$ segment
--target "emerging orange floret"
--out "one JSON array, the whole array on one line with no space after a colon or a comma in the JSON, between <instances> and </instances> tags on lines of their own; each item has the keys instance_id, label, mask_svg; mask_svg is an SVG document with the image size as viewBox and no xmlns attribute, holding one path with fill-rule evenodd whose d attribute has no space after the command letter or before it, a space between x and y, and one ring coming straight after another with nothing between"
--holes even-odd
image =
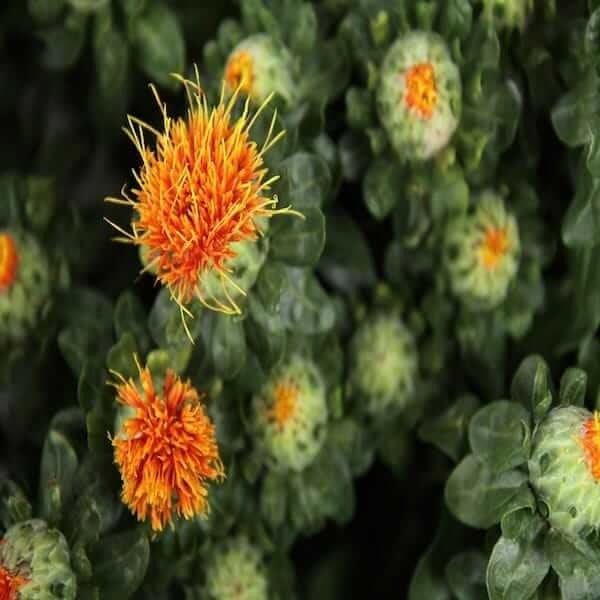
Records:
<instances>
[{"instance_id":1,"label":"emerging orange floret","mask_svg":"<svg viewBox=\"0 0 600 600\"><path fill-rule=\"evenodd\" d=\"M230 314L241 312L227 289L230 285L244 293L230 277L226 261L236 256L232 243L249 240L254 241L261 232L256 219L282 212L274 209L278 199L264 195L277 176L266 180L267 169L262 156L283 135L283 131L273 136L276 117L274 112L270 128L261 148L250 138L250 130L269 99L250 117L248 100L238 118L232 114L239 94L239 87L225 103L223 90L218 106L210 109L198 82L177 78L185 84L189 107L186 117L173 119L167 115L166 107L152 88L163 116L163 130L159 131L133 117L129 117L129 128L126 132L142 157L143 164L136 176L138 187L131 191L133 199L123 192L125 200L112 198L106 200L131 206L135 213L130 234L111 222L126 238L116 238L144 247L148 258L145 270L154 272L160 282L168 287L174 300L182 307L196 297L207 307ZM200 275L213 270L219 277L227 303L208 296L199 283ZM156 137L155 148L147 147L144 134L149 131Z\"/></svg>"},{"instance_id":2,"label":"emerging orange floret","mask_svg":"<svg viewBox=\"0 0 600 600\"><path fill-rule=\"evenodd\" d=\"M254 61L250 53L244 50L240 50L232 55L228 61L225 70L225 80L230 90L239 90L246 95L250 95L254 80Z\"/></svg>"},{"instance_id":3,"label":"emerging orange floret","mask_svg":"<svg viewBox=\"0 0 600 600\"><path fill-rule=\"evenodd\" d=\"M149 369L140 369L141 389L132 381L120 377L121 382L116 387L119 402L133 410L132 416L125 420L113 440L115 462L119 468L123 483L122 498L139 520L150 519L153 530L160 531L172 520L174 513L187 519L208 512L206 484L223 479L223 468L219 456L214 425L204 411L200 396L189 381L184 382L171 370L167 371L161 394L157 393Z\"/></svg>"},{"instance_id":4,"label":"emerging orange floret","mask_svg":"<svg viewBox=\"0 0 600 600\"><path fill-rule=\"evenodd\" d=\"M298 389L295 384L288 382L281 382L276 385L273 393L274 397L274 402L269 412L270 418L276 422L280 428L283 428L288 421L293 417L296 411L296 405L298 393Z\"/></svg>"},{"instance_id":5,"label":"emerging orange floret","mask_svg":"<svg viewBox=\"0 0 600 600\"><path fill-rule=\"evenodd\" d=\"M24 577L12 574L1 565L0 566L0 600L17 600L19 589L29 581Z\"/></svg>"},{"instance_id":6,"label":"emerging orange floret","mask_svg":"<svg viewBox=\"0 0 600 600\"><path fill-rule=\"evenodd\" d=\"M584 449L589 470L595 479L600 479L600 413L596 412L593 416L586 420L583 425L580 440Z\"/></svg>"},{"instance_id":7,"label":"emerging orange floret","mask_svg":"<svg viewBox=\"0 0 600 600\"><path fill-rule=\"evenodd\" d=\"M419 116L424 119L430 119L437 103L437 91L434 68L431 63L420 63L410 68L405 74L405 101L407 106L416 111Z\"/></svg>"},{"instance_id":8,"label":"emerging orange floret","mask_svg":"<svg viewBox=\"0 0 600 600\"><path fill-rule=\"evenodd\" d=\"M480 249L480 254L481 260L485 268L490 271L495 269L502 258L505 256L509 249L509 244L507 231L505 228L489 227L486 231Z\"/></svg>"},{"instance_id":9,"label":"emerging orange floret","mask_svg":"<svg viewBox=\"0 0 600 600\"><path fill-rule=\"evenodd\" d=\"M9 288L15 280L18 266L18 257L15 243L12 237L6 233L0 233L0 292Z\"/></svg>"}]
</instances>

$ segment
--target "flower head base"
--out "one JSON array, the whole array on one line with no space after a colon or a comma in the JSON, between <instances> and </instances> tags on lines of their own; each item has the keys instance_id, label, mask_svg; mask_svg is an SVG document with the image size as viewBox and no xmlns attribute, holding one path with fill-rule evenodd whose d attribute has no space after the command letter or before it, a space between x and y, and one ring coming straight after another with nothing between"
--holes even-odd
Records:
<instances>
[{"instance_id":1,"label":"flower head base","mask_svg":"<svg viewBox=\"0 0 600 600\"><path fill-rule=\"evenodd\" d=\"M554 408L542 422L535 434L529 468L531 482L539 498L548 507L548 519L554 527L565 534L586 536L593 531L600 530L600 485L598 485L599 465L599 417L580 407L569 406Z\"/></svg>"},{"instance_id":2,"label":"flower head base","mask_svg":"<svg viewBox=\"0 0 600 600\"><path fill-rule=\"evenodd\" d=\"M152 271L182 309L195 298L208 308L231 314L241 312L236 300L247 293L236 280L233 263L245 244L253 244L265 232L267 219L287 209L275 210L277 199L266 194L277 177L266 178L267 171L262 157L284 132L274 135L276 112L273 116L267 136L261 148L250 138L250 130L269 99L250 117L248 100L239 118L234 117L237 91L225 104L223 94L218 105L210 110L199 84L180 78L186 88L189 104L186 118L172 119L153 88L163 116L163 131L158 131L130 116L128 134L142 157L143 164L136 178L139 187L132 190L133 199L124 193L125 200L112 198L106 200L131 206L135 214L131 234L110 223L126 236L118 239L145 247L145 271ZM155 150L146 145L145 134L148 130L156 137ZM208 286L202 281L210 274L218 280L218 286Z\"/></svg>"},{"instance_id":3,"label":"flower head base","mask_svg":"<svg viewBox=\"0 0 600 600\"><path fill-rule=\"evenodd\" d=\"M435 33L415 31L401 36L390 48L382 64L377 100L378 113L393 148L402 159L422 161L433 157L448 144L459 122L461 106L461 85L460 72L453 62L443 39Z\"/></svg>"},{"instance_id":4,"label":"flower head base","mask_svg":"<svg viewBox=\"0 0 600 600\"><path fill-rule=\"evenodd\" d=\"M276 369L257 395L253 399L253 425L258 445L264 453L272 466L279 469L301 471L313 461L323 444L327 417L327 408L324 383L320 374L312 362L296 356Z\"/></svg>"},{"instance_id":5,"label":"flower head base","mask_svg":"<svg viewBox=\"0 0 600 600\"><path fill-rule=\"evenodd\" d=\"M51 286L50 266L47 258L37 241L33 236L17 230L0 232L0 344L21 341L34 329L50 296Z\"/></svg>"},{"instance_id":6,"label":"flower head base","mask_svg":"<svg viewBox=\"0 0 600 600\"><path fill-rule=\"evenodd\" d=\"M18 257L14 240L12 236L6 232L0 233L0 293L1 293L8 289L15 281L18 263Z\"/></svg>"},{"instance_id":7,"label":"flower head base","mask_svg":"<svg viewBox=\"0 0 600 600\"><path fill-rule=\"evenodd\" d=\"M62 533L55 529L50 529L44 521L37 519L17 523L8 529L0 543L0 600L37 600L41 598L49 600L74 600L76 596L76 578L71 568L68 545Z\"/></svg>"},{"instance_id":8,"label":"flower head base","mask_svg":"<svg viewBox=\"0 0 600 600\"><path fill-rule=\"evenodd\" d=\"M287 49L280 44L276 44L274 40L267 34L255 34L241 41L233 50L229 56L225 67L224 78L230 93L239 91L257 103L264 102L273 92L282 98L289 104L293 103L295 96L295 86L291 75L293 68L293 61Z\"/></svg>"},{"instance_id":9,"label":"flower head base","mask_svg":"<svg viewBox=\"0 0 600 600\"><path fill-rule=\"evenodd\" d=\"M524 30L529 16L532 12L534 8L534 4L533 0L483 0L483 14L485 19L495 24L498 28L507 29L515 29Z\"/></svg>"},{"instance_id":10,"label":"flower head base","mask_svg":"<svg viewBox=\"0 0 600 600\"><path fill-rule=\"evenodd\" d=\"M405 86L406 90L405 101L406 105L415 111L422 119L430 119L434 111L437 101L437 92L433 66L429 63L422 63L414 66L408 69L405 75Z\"/></svg>"},{"instance_id":11,"label":"flower head base","mask_svg":"<svg viewBox=\"0 0 600 600\"><path fill-rule=\"evenodd\" d=\"M520 242L516 218L505 209L502 199L495 193L489 190L484 192L479 196L474 212L456 219L449 224L445 242L445 263L453 291L468 307L477 310L488 310L497 306L505 299L509 286L517 273L520 255Z\"/></svg>"},{"instance_id":12,"label":"flower head base","mask_svg":"<svg viewBox=\"0 0 600 600\"><path fill-rule=\"evenodd\" d=\"M386 315L380 315L364 321L357 330L351 342L351 388L366 412L378 416L387 415L391 410L403 408L414 393L417 370L417 354L415 342L412 334L398 318Z\"/></svg>"},{"instance_id":13,"label":"flower head base","mask_svg":"<svg viewBox=\"0 0 600 600\"><path fill-rule=\"evenodd\" d=\"M150 371L146 368L140 370L140 387L132 380L126 381L121 377L116 387L118 400L122 406L122 412L118 415L115 435L113 441L115 462L118 466L123 483L122 498L139 520L149 519L153 530L160 532L175 514L188 519L198 514L205 514L208 510L206 484L223 478L223 470L218 451L214 426L204 411L200 396L190 382L181 381L173 371L168 370L160 393L156 390Z\"/></svg>"},{"instance_id":14,"label":"flower head base","mask_svg":"<svg viewBox=\"0 0 600 600\"><path fill-rule=\"evenodd\" d=\"M266 570L260 552L243 537L237 537L226 542L218 548L207 568L206 581L207 595L210 600L268 600L268 586Z\"/></svg>"}]
</instances>

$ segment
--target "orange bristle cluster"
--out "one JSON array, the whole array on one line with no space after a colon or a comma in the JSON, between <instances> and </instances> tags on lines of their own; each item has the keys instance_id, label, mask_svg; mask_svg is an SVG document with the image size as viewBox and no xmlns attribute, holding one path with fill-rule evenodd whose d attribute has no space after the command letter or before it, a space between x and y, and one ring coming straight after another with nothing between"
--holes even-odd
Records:
<instances>
[{"instance_id":1,"label":"orange bristle cluster","mask_svg":"<svg viewBox=\"0 0 600 600\"><path fill-rule=\"evenodd\" d=\"M17 575L14 575L7 570L0 564L0 600L18 600L19 596L19 589L29 581L25 578Z\"/></svg>"},{"instance_id":2,"label":"orange bristle cluster","mask_svg":"<svg viewBox=\"0 0 600 600\"><path fill-rule=\"evenodd\" d=\"M296 407L298 392L298 388L294 383L288 382L279 382L276 386L273 393L274 402L269 412L270 418L277 423L280 428L283 428L288 421L293 417L296 411Z\"/></svg>"},{"instance_id":3,"label":"orange bristle cluster","mask_svg":"<svg viewBox=\"0 0 600 600\"><path fill-rule=\"evenodd\" d=\"M595 479L600 479L600 415L597 411L593 416L586 420L583 425L580 440L584 449L589 470Z\"/></svg>"},{"instance_id":4,"label":"orange bristle cluster","mask_svg":"<svg viewBox=\"0 0 600 600\"><path fill-rule=\"evenodd\" d=\"M419 116L424 119L430 119L437 103L437 91L434 68L432 64L428 63L420 63L410 68L405 75L405 84L406 90L405 97L405 101L408 107L416 111Z\"/></svg>"},{"instance_id":5,"label":"orange bristle cluster","mask_svg":"<svg viewBox=\"0 0 600 600\"><path fill-rule=\"evenodd\" d=\"M9 289L15 280L18 266L18 258L16 245L12 237L6 233L0 233L0 293L4 290Z\"/></svg>"},{"instance_id":6,"label":"orange bristle cluster","mask_svg":"<svg viewBox=\"0 0 600 600\"><path fill-rule=\"evenodd\" d=\"M509 249L509 245L507 232L505 228L490 227L485 231L484 239L480 248L480 252L481 260L486 269L490 270L494 270L500 261L506 254Z\"/></svg>"},{"instance_id":7,"label":"orange bristle cluster","mask_svg":"<svg viewBox=\"0 0 600 600\"><path fill-rule=\"evenodd\" d=\"M276 198L264 195L277 177L266 179L267 171L262 156L285 132L273 135L276 117L274 112L269 131L261 149L250 137L250 131L266 102L250 118L248 100L240 117L235 118L232 112L237 100L239 89L225 103L223 91L219 104L210 110L199 84L180 78L188 94L189 109L186 118L171 119L153 87L152 88L163 115L163 131L158 131L130 116L127 133L142 157L143 164L136 178L138 187L131 191L132 199L123 191L125 200L112 198L106 200L132 206L135 214L130 234L111 222L125 237L118 239L142 246L147 250L148 262L145 269L154 271L159 281L168 287L172 296L181 308L195 297L209 308L230 314L241 312L227 288L231 286L240 293L245 294L229 276L227 261L236 255L232 243L256 239L261 232L256 218L267 217L287 210L275 210ZM199 283L200 275L211 270L219 275L227 303L207 296ZM147 147L144 135L149 130L156 138L155 149Z\"/></svg>"},{"instance_id":8,"label":"orange bristle cluster","mask_svg":"<svg viewBox=\"0 0 600 600\"><path fill-rule=\"evenodd\" d=\"M230 90L238 90L247 95L250 95L253 86L254 78L254 61L250 53L244 50L240 50L232 55L228 61L225 70L225 80Z\"/></svg>"},{"instance_id":9,"label":"orange bristle cluster","mask_svg":"<svg viewBox=\"0 0 600 600\"><path fill-rule=\"evenodd\" d=\"M123 483L122 498L139 520L150 520L153 531L160 531L170 522L175 514L188 519L208 511L206 484L223 478L223 470L219 455L214 425L205 413L200 396L191 383L180 380L172 370L167 372L161 393L156 392L150 371L146 368L140 370L141 391L132 380L121 378L116 386L118 401L133 410L133 415L125 421L113 440L115 462L119 468Z\"/></svg>"}]
</instances>

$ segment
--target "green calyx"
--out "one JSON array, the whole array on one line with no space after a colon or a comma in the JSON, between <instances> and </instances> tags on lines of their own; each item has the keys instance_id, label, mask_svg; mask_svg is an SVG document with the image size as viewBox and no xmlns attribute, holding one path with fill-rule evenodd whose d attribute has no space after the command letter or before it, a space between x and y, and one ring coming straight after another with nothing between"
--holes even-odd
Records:
<instances>
[{"instance_id":1,"label":"green calyx","mask_svg":"<svg viewBox=\"0 0 600 600\"><path fill-rule=\"evenodd\" d=\"M404 408L414 392L418 363L416 345L412 334L399 318L386 315L378 315L371 319L367 318L360 326L352 339L350 348L351 388L359 403L371 415L382 415L391 410Z\"/></svg>"},{"instance_id":2,"label":"green calyx","mask_svg":"<svg viewBox=\"0 0 600 600\"><path fill-rule=\"evenodd\" d=\"M265 101L272 92L283 98L289 105L294 102L296 94L296 86L291 74L293 70L293 61L289 51L281 44L277 44L268 34L256 34L246 38L236 45L229 55L225 68L225 79L232 92L239 83L242 91L259 104ZM246 79L242 81L242 74Z\"/></svg>"},{"instance_id":3,"label":"green calyx","mask_svg":"<svg viewBox=\"0 0 600 600\"><path fill-rule=\"evenodd\" d=\"M556 408L550 412L538 428L533 441L533 450L529 463L530 480L538 497L547 507L549 520L553 527L567 535L584 537L593 531L597 531L600 523L600 487L597 480L593 475L586 454L584 443L584 424L595 417L584 408L570 406Z\"/></svg>"},{"instance_id":4,"label":"green calyx","mask_svg":"<svg viewBox=\"0 0 600 600\"><path fill-rule=\"evenodd\" d=\"M268 596L268 585L266 572L261 553L244 537L240 536L229 540L216 549L207 568L206 579L206 589L208 597L212 600L266 600Z\"/></svg>"},{"instance_id":5,"label":"green calyx","mask_svg":"<svg viewBox=\"0 0 600 600\"><path fill-rule=\"evenodd\" d=\"M253 428L258 446L265 455L271 467L278 469L300 471L312 463L322 446L325 438L325 427L328 418L325 386L321 375L313 363L305 359L295 356L276 369L252 401L253 415Z\"/></svg>"},{"instance_id":6,"label":"green calyx","mask_svg":"<svg viewBox=\"0 0 600 600\"><path fill-rule=\"evenodd\" d=\"M59 530L49 528L45 521L38 519L32 519L14 525L6 532L0 546L0 565L12 574L25 578L27 582L19 590L18 600L74 600L76 596L76 578L71 568L69 550L66 540Z\"/></svg>"},{"instance_id":7,"label":"green calyx","mask_svg":"<svg viewBox=\"0 0 600 600\"><path fill-rule=\"evenodd\" d=\"M433 32L413 31L398 38L388 51L382 64L377 99L379 117L387 133L393 149L401 159L412 161L422 161L433 157L447 146L460 120L461 106L461 86L460 71L452 60L444 40Z\"/></svg>"},{"instance_id":8,"label":"green calyx","mask_svg":"<svg viewBox=\"0 0 600 600\"><path fill-rule=\"evenodd\" d=\"M475 207L471 213L454 218L448 225L444 249L444 262L453 292L469 308L475 310L488 310L497 306L505 299L509 286L514 279L518 270L520 255L520 240L516 218L506 209L500 196L491 190L486 190L477 197Z\"/></svg>"},{"instance_id":9,"label":"green calyx","mask_svg":"<svg viewBox=\"0 0 600 600\"><path fill-rule=\"evenodd\" d=\"M0 288L0 344L5 343L22 341L37 325L42 315L43 310L49 299L51 288L51 281L49 261L43 250L34 237L21 231L14 230L0 232L9 236L14 244L14 249L16 253L17 263L14 281L4 288Z\"/></svg>"}]
</instances>

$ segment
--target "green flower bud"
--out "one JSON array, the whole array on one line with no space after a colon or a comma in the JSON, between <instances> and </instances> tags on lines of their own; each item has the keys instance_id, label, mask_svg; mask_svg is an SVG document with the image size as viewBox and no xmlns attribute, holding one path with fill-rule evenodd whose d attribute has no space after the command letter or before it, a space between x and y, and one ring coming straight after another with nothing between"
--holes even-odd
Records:
<instances>
[{"instance_id":1,"label":"green flower bud","mask_svg":"<svg viewBox=\"0 0 600 600\"><path fill-rule=\"evenodd\" d=\"M474 212L455 219L449 224L445 241L444 260L453 292L470 308L477 310L487 310L498 306L505 298L510 284L515 277L518 269L520 254L520 242L516 218L505 209L502 198L493 191L487 190L478 195Z\"/></svg>"},{"instance_id":2,"label":"green flower bud","mask_svg":"<svg viewBox=\"0 0 600 600\"><path fill-rule=\"evenodd\" d=\"M461 83L459 70L453 62L443 39L435 33L416 31L403 35L390 47L382 65L377 100L379 116L394 149L401 158L411 160L425 160L434 156L447 146L459 122L461 107Z\"/></svg>"},{"instance_id":3,"label":"green flower bud","mask_svg":"<svg viewBox=\"0 0 600 600\"><path fill-rule=\"evenodd\" d=\"M62 533L55 529L49 529L45 521L33 519L13 525L6 533L0 544L0 578L3 574L8 574L12 581L14 590L19 594L15 596L20 600L74 600L76 596L76 578L71 568L68 545Z\"/></svg>"},{"instance_id":4,"label":"green flower bud","mask_svg":"<svg viewBox=\"0 0 600 600\"><path fill-rule=\"evenodd\" d=\"M276 369L253 400L253 426L258 445L265 453L273 467L301 471L312 462L321 448L324 441L327 418L326 389L322 378L314 363L296 356Z\"/></svg>"},{"instance_id":5,"label":"green flower bud","mask_svg":"<svg viewBox=\"0 0 600 600\"><path fill-rule=\"evenodd\" d=\"M530 479L537 496L548 508L548 519L554 528L568 535L586 535L600 528L600 422L598 414L594 415L584 408L570 406L554 408L539 426L533 441L533 449L529 465Z\"/></svg>"},{"instance_id":6,"label":"green flower bud","mask_svg":"<svg viewBox=\"0 0 600 600\"><path fill-rule=\"evenodd\" d=\"M268 600L268 585L266 571L261 554L258 549L251 545L245 537L237 537L226 542L217 548L207 568L206 579L206 586L208 598L212 600Z\"/></svg>"},{"instance_id":7,"label":"green flower bud","mask_svg":"<svg viewBox=\"0 0 600 600\"><path fill-rule=\"evenodd\" d=\"M483 0L483 14L485 19L495 24L500 29L518 29L522 31L525 27L527 20L533 9L533 0Z\"/></svg>"},{"instance_id":8,"label":"green flower bud","mask_svg":"<svg viewBox=\"0 0 600 600\"><path fill-rule=\"evenodd\" d=\"M350 346L350 380L352 389L367 412L374 415L382 415L390 410L403 408L414 392L417 369L417 351L413 336L399 318L386 315L378 315L371 319L367 318L359 327L353 337Z\"/></svg>"},{"instance_id":9,"label":"green flower bud","mask_svg":"<svg viewBox=\"0 0 600 600\"><path fill-rule=\"evenodd\" d=\"M51 288L49 263L42 249L34 237L23 232L11 230L0 231L0 343L20 341L25 338L28 333L34 329L41 315L42 309L48 300Z\"/></svg>"},{"instance_id":10,"label":"green flower bud","mask_svg":"<svg viewBox=\"0 0 600 600\"><path fill-rule=\"evenodd\" d=\"M295 85L291 75L293 67L292 58L287 49L276 43L268 34L255 34L241 41L230 54L227 60L224 77L230 92L234 91L239 88L242 92L259 104L265 101L270 94L274 92L283 98L289 104L293 103L295 96Z\"/></svg>"}]
</instances>

